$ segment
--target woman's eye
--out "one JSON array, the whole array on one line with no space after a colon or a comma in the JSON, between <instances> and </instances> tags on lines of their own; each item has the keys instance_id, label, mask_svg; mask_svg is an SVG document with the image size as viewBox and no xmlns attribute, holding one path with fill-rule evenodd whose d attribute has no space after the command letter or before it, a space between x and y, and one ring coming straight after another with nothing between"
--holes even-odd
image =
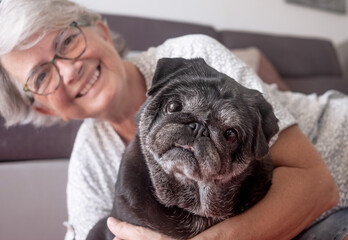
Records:
<instances>
[{"instance_id":1,"label":"woman's eye","mask_svg":"<svg viewBox=\"0 0 348 240\"><path fill-rule=\"evenodd\" d=\"M167 106L166 104L164 111L165 109L165 112L170 114L176 112L178 112L182 110L182 106L181 103L180 103L177 101L170 101L172 102L168 102Z\"/></svg>"},{"instance_id":2,"label":"woman's eye","mask_svg":"<svg viewBox=\"0 0 348 240\"><path fill-rule=\"evenodd\" d=\"M64 46L69 46L67 45L71 44L72 41L73 43L73 41L76 36L77 35L71 35L65 39L63 43Z\"/></svg>"},{"instance_id":3,"label":"woman's eye","mask_svg":"<svg viewBox=\"0 0 348 240\"><path fill-rule=\"evenodd\" d=\"M68 37L70 38L65 39L64 44L65 46L69 45L72 41L73 40L72 37Z\"/></svg>"},{"instance_id":4,"label":"woman's eye","mask_svg":"<svg viewBox=\"0 0 348 240\"><path fill-rule=\"evenodd\" d=\"M237 139L237 131L234 129L227 129L224 134L224 136L228 143L232 143L236 141Z\"/></svg>"},{"instance_id":5,"label":"woman's eye","mask_svg":"<svg viewBox=\"0 0 348 240\"><path fill-rule=\"evenodd\" d=\"M59 41L58 42L57 48L56 48L60 55L70 54L68 53L72 51L73 51L76 46L78 43L78 41L76 40L78 36L79 35L75 33L67 36Z\"/></svg>"},{"instance_id":6,"label":"woman's eye","mask_svg":"<svg viewBox=\"0 0 348 240\"><path fill-rule=\"evenodd\" d=\"M38 90L42 87L44 82L45 82L47 74L47 72L42 72L40 73L39 73L37 77L36 76L34 83L36 91L37 90Z\"/></svg>"}]
</instances>

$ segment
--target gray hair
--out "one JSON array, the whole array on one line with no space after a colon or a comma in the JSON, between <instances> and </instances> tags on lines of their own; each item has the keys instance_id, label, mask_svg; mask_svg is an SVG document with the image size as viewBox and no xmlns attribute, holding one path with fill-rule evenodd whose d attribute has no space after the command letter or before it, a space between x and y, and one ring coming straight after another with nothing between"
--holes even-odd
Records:
<instances>
[{"instance_id":1,"label":"gray hair","mask_svg":"<svg viewBox=\"0 0 348 240\"><path fill-rule=\"evenodd\" d=\"M91 26L101 19L101 15L67 0L2 0L0 3L0 61L0 114L4 117L6 126L31 123L36 126L49 126L61 121L58 117L53 117L44 115L37 112L32 108L30 99L27 94L23 91L21 84L8 74L1 64L1 56L9 53L14 50L21 50L30 48L36 44L49 32L58 30L68 26L71 22L76 21L85 26ZM126 51L126 45L124 40L119 34L111 33L116 49L122 57Z\"/></svg>"}]
</instances>

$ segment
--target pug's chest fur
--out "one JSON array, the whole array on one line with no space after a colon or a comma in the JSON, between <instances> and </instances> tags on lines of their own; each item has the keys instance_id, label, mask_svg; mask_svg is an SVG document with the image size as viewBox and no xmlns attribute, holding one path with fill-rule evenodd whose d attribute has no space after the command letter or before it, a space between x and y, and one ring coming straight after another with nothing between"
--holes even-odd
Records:
<instances>
[{"instance_id":1,"label":"pug's chest fur","mask_svg":"<svg viewBox=\"0 0 348 240\"><path fill-rule=\"evenodd\" d=\"M159 200L151 178L149 169L143 155L140 150L140 146L136 137L128 147L124 155L120 168L120 173L117 180L114 208L111 215L119 219L133 224L150 228L154 230L178 239L186 239L196 235L210 226L218 222L218 220L211 218L203 218L184 209L170 203L164 204ZM193 203L188 199L184 199L177 196L177 200L188 206ZM175 197L169 192L173 191L167 186L163 194L170 198ZM193 196L189 189L182 189L181 193Z\"/></svg>"},{"instance_id":2,"label":"pug's chest fur","mask_svg":"<svg viewBox=\"0 0 348 240\"><path fill-rule=\"evenodd\" d=\"M121 220L137 225L147 227L176 239L187 239L194 236L215 224L227 218L241 213L253 205L263 197L271 184L271 179L269 168L273 168L271 164L267 164L263 166L250 165L248 169L241 175L227 183L221 184L213 182L209 183L181 182L172 176L168 175L157 165L149 159L146 160L140 148L139 139L137 135L132 142L127 148L122 160L116 186L116 193L115 197L114 208L111 215ZM150 169L147 165L151 165Z\"/></svg>"}]
</instances>

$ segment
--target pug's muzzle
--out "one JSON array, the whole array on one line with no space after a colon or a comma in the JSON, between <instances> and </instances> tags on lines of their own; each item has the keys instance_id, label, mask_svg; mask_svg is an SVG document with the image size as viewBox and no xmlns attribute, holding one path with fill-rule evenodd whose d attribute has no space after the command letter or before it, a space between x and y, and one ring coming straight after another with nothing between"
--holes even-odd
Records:
<instances>
[{"instance_id":1,"label":"pug's muzzle","mask_svg":"<svg viewBox=\"0 0 348 240\"><path fill-rule=\"evenodd\" d=\"M214 133L210 134L210 128L203 123L193 122L188 123L184 122L177 121L173 122L170 122L161 128L150 132L147 139L148 143L147 145L157 161L162 167L166 174L173 176L182 182L189 181L199 181L208 183L216 180L227 181L234 175L239 174L242 169L235 167L235 172L226 172L222 167L226 167L231 160L228 155L221 153L216 145L220 143L215 143L211 136L214 136ZM229 143L233 145L233 140ZM238 164L237 162L233 164Z\"/></svg>"}]
</instances>

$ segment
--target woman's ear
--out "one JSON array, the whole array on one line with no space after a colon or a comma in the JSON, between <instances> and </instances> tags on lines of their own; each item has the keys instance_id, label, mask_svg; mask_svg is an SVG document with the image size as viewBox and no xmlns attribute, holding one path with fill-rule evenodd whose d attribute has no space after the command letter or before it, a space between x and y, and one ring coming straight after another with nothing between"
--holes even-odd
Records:
<instances>
[{"instance_id":1,"label":"woman's ear","mask_svg":"<svg viewBox=\"0 0 348 240\"><path fill-rule=\"evenodd\" d=\"M96 22L95 27L98 34L104 39L109 42L113 44L109 27L104 22L99 20L99 21Z\"/></svg>"}]
</instances>

